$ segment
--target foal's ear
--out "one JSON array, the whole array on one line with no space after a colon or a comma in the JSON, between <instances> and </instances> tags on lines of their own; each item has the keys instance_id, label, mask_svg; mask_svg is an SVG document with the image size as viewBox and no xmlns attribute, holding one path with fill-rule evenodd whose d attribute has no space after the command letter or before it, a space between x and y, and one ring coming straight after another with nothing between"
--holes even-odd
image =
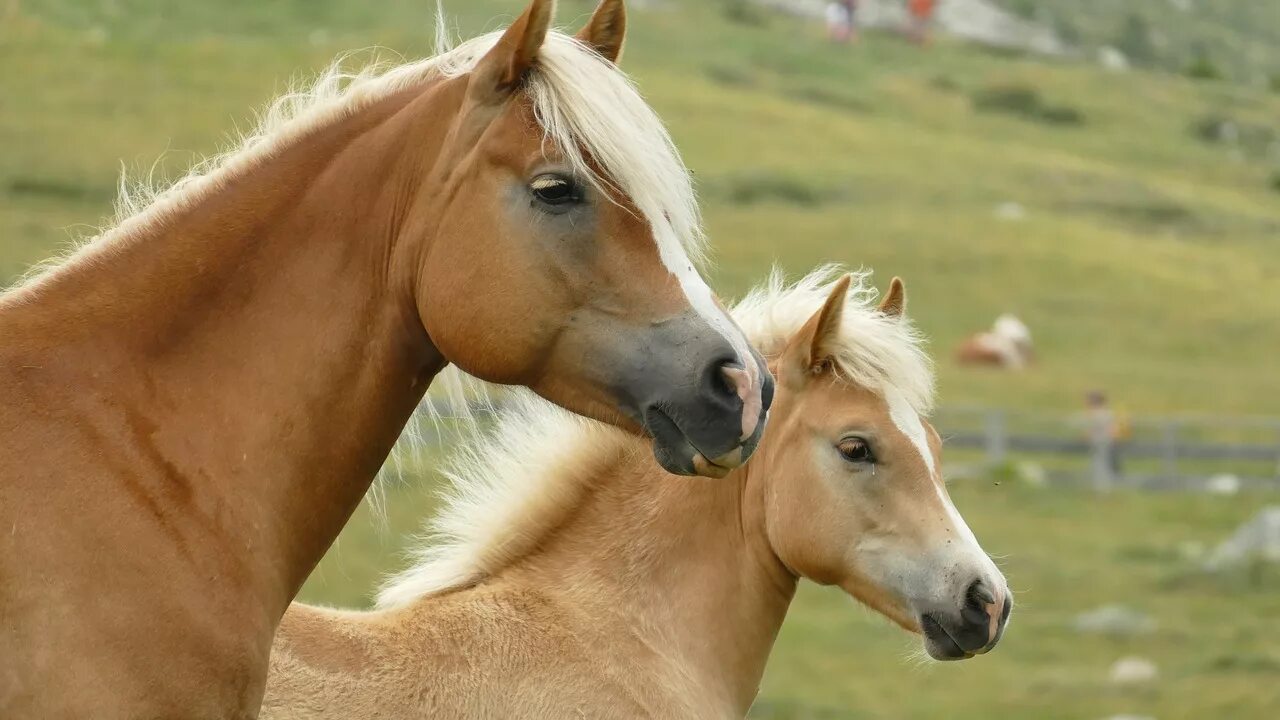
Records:
<instances>
[{"instance_id":1,"label":"foal's ear","mask_svg":"<svg viewBox=\"0 0 1280 720\"><path fill-rule=\"evenodd\" d=\"M534 63L547 35L555 8L555 0L533 0L522 14L506 31L497 43L477 64L472 75L470 92L482 99L497 101L505 100L519 85Z\"/></svg>"},{"instance_id":2,"label":"foal's ear","mask_svg":"<svg viewBox=\"0 0 1280 720\"><path fill-rule=\"evenodd\" d=\"M891 281L889 288L878 307L878 311L890 317L901 318L905 315L906 305L906 296L904 283L900 278L895 276Z\"/></svg>"},{"instance_id":3,"label":"foal's ear","mask_svg":"<svg viewBox=\"0 0 1280 720\"><path fill-rule=\"evenodd\" d=\"M618 63L623 47L626 31L626 10L623 0L602 0L588 22L576 36L577 39L595 50L606 59L613 63Z\"/></svg>"},{"instance_id":4,"label":"foal's ear","mask_svg":"<svg viewBox=\"0 0 1280 720\"><path fill-rule=\"evenodd\" d=\"M836 342L839 336L848 291L852 277L846 274L833 285L829 296L820 310L809 319L784 350L780 365L780 374L784 380L793 383L803 383L806 377L819 373L828 368L835 354Z\"/></svg>"}]
</instances>

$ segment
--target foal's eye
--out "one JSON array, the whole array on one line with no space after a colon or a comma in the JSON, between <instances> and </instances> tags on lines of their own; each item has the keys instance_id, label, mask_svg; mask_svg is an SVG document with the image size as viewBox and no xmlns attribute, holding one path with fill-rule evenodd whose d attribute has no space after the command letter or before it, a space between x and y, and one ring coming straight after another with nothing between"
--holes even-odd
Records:
<instances>
[{"instance_id":1,"label":"foal's eye","mask_svg":"<svg viewBox=\"0 0 1280 720\"><path fill-rule=\"evenodd\" d=\"M867 464L875 462L875 458L868 443L864 440L860 438L846 438L837 443L837 448L843 458L848 462L860 464Z\"/></svg>"},{"instance_id":2,"label":"foal's eye","mask_svg":"<svg viewBox=\"0 0 1280 720\"><path fill-rule=\"evenodd\" d=\"M562 207L579 203L583 200L583 193L581 187L573 179L561 175L547 173L534 178L530 183L530 190L536 199L547 206Z\"/></svg>"}]
</instances>

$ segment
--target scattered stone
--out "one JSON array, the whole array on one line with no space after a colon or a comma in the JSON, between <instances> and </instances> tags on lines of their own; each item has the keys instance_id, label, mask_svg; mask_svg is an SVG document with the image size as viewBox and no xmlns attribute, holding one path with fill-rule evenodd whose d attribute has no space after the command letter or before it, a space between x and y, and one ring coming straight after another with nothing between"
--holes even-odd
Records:
<instances>
[{"instance_id":1,"label":"scattered stone","mask_svg":"<svg viewBox=\"0 0 1280 720\"><path fill-rule=\"evenodd\" d=\"M1098 49L1098 61L1100 66L1109 71L1116 72L1124 72L1130 70L1130 63L1127 56L1123 52L1116 48L1109 46L1104 46Z\"/></svg>"},{"instance_id":2,"label":"scattered stone","mask_svg":"<svg viewBox=\"0 0 1280 720\"><path fill-rule=\"evenodd\" d=\"M1107 605L1079 615L1075 618L1074 627L1079 633L1098 634L1120 638L1148 634L1157 628L1157 622L1148 615L1122 605Z\"/></svg>"},{"instance_id":3,"label":"scattered stone","mask_svg":"<svg viewBox=\"0 0 1280 720\"><path fill-rule=\"evenodd\" d=\"M996 218L1005 221L1014 222L1024 220L1027 215L1025 208L1020 203L1009 201L997 205L994 212Z\"/></svg>"},{"instance_id":4,"label":"scattered stone","mask_svg":"<svg viewBox=\"0 0 1280 720\"><path fill-rule=\"evenodd\" d=\"M1239 493L1242 486L1242 481L1238 476L1228 473L1222 473L1209 478L1206 482L1205 487L1205 491L1210 494L1224 496L1233 496Z\"/></svg>"},{"instance_id":5,"label":"scattered stone","mask_svg":"<svg viewBox=\"0 0 1280 720\"><path fill-rule=\"evenodd\" d=\"M1257 561L1280 563L1280 506L1266 507L1252 519L1237 529L1231 537L1216 548L1206 563L1207 570L1215 571L1238 567Z\"/></svg>"},{"instance_id":6,"label":"scattered stone","mask_svg":"<svg viewBox=\"0 0 1280 720\"><path fill-rule=\"evenodd\" d=\"M1132 656L1119 659L1111 668L1109 677L1112 683L1118 685L1132 685L1147 684L1158 680L1159 672L1154 662L1141 657Z\"/></svg>"},{"instance_id":7,"label":"scattered stone","mask_svg":"<svg viewBox=\"0 0 1280 720\"><path fill-rule=\"evenodd\" d=\"M1039 463L1028 461L1021 461L1014 464L1013 469L1013 475L1020 483L1028 487L1037 488L1041 488L1046 487L1049 483L1048 474L1044 466Z\"/></svg>"}]
</instances>

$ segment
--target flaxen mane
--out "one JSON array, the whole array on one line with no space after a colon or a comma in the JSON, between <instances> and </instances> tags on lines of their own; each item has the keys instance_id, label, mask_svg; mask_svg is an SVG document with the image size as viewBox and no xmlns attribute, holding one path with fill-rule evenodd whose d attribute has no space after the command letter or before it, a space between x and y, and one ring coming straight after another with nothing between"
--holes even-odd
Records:
<instances>
[{"instance_id":1,"label":"flaxen mane","mask_svg":"<svg viewBox=\"0 0 1280 720\"><path fill-rule=\"evenodd\" d=\"M645 441L610 426L579 417L522 391L500 411L494 428L463 441L446 466L447 489L443 509L430 521L410 567L387 581L377 599L380 608L402 606L421 597L471 586L523 557L574 508L581 496L607 463L615 463L627 453L648 453ZM876 291L866 283L867 275L857 274L848 294L835 363L837 372L847 380L880 392L893 387L920 415L927 415L934 404L933 372L921 337L907 320L880 314L875 305ZM838 267L823 267L788 286L778 271L735 306L732 314L750 340L768 358L777 357L790 339L827 300L832 283L841 276Z\"/></svg>"},{"instance_id":2,"label":"flaxen mane","mask_svg":"<svg viewBox=\"0 0 1280 720\"><path fill-rule=\"evenodd\" d=\"M549 32L524 87L548 141L562 154L576 173L601 188L614 188L627 196L652 228L660 249L665 255L680 248L697 263L704 258L705 239L691 177L663 123L619 68L568 34L554 30ZM404 88L469 73L503 34L498 30L451 47L446 32L437 31L438 54L430 58L391 66L376 61L354 70L345 68L346 57L340 58L308 85L283 94L261 111L257 124L228 151L199 162L182 178L164 187L122 178L112 226L83 243L97 245L155 221L205 195L310 130L356 112ZM33 268L19 284L35 282L46 270L76 258L76 249ZM437 28L445 27L441 16Z\"/></svg>"}]
</instances>

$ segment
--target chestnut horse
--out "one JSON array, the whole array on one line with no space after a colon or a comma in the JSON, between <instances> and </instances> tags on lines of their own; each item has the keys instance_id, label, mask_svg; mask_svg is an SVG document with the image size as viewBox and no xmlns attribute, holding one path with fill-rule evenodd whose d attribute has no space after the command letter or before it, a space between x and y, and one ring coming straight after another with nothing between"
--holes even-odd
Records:
<instances>
[{"instance_id":1,"label":"chestnut horse","mask_svg":"<svg viewBox=\"0 0 1280 720\"><path fill-rule=\"evenodd\" d=\"M625 18L620 0L605 0L577 39L549 30L553 1L535 0L508 30L472 40L428 60L348 79L333 70L310 91L285 98L244 146L157 196L57 266L0 297L0 718L252 717L259 707L273 632L293 596L360 501L433 377L449 362L484 380L525 386L564 408L652 437L659 462L671 472L722 476L748 458L761 432L773 389L765 366L694 269L702 233L690 178L660 121L614 63L623 42Z\"/></svg>"},{"instance_id":2,"label":"chestnut horse","mask_svg":"<svg viewBox=\"0 0 1280 720\"><path fill-rule=\"evenodd\" d=\"M755 699L767 659L800 577L835 586L924 638L924 649L936 659L963 659L989 651L1000 639L1013 603L1005 580L956 512L939 475L940 438L922 417L932 403L932 374L917 337L902 315L905 297L897 280L878 309L860 283L851 295L847 277L830 284L820 272L787 289L775 281L740 304L735 317L770 360L779 384L770 425L753 460L720 483L674 482L626 435L534 400L505 411L495 430L454 465L451 499L434 524L436 540L419 552L419 561L384 589L377 612L346 612L294 604L286 614L274 646L263 711L265 718L716 718L743 717Z\"/></svg>"}]
</instances>

